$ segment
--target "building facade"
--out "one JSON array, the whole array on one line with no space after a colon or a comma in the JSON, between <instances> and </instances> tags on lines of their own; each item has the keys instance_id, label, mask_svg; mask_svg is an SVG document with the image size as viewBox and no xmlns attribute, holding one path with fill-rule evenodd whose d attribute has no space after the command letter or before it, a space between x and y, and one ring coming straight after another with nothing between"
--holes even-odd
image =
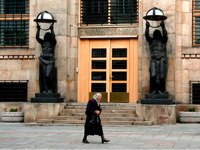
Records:
<instances>
[{"instance_id":1,"label":"building facade","mask_svg":"<svg viewBox=\"0 0 200 150\"><path fill-rule=\"evenodd\" d=\"M199 89L200 73L200 38L199 29L200 3L196 0L171 0L167 1L151 0L68 0L65 1L61 0L54 1L50 0L20 0L16 1L10 0L6 1L0 0L1 5L0 8L1 13L0 24L1 35L0 46L0 77L2 89L12 89L9 94L7 90L0 92L1 102L25 101L30 102L30 100L39 90L39 57L41 53L41 46L36 40L36 23L33 21L41 11L45 10L51 12L57 21L54 25L57 43L55 50L55 54L58 80L58 91L65 100L65 102L71 101L76 102L87 102L95 92L102 92L104 102L116 102L139 103L149 91L150 73L149 75L150 53L149 47L144 35L146 26L146 22L143 18L149 9L156 7L161 9L167 17L165 23L168 34L167 50L168 60L168 71L166 84L166 88L175 103L187 104L192 103L196 104L200 103L198 96L194 91ZM22 86L21 91L16 92L16 87ZM150 28L150 34L152 35L154 28ZM15 96L6 97L14 92ZM43 31L40 36L43 37L45 32ZM149 23L155 24L153 21ZM25 94L19 94L24 92ZM16 85L17 83L21 86Z\"/></svg>"}]
</instances>

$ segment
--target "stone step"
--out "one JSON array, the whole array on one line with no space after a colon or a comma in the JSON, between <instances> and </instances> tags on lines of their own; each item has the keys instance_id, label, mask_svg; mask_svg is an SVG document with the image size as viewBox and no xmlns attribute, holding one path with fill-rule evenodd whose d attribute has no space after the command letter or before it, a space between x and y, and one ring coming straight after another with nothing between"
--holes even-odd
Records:
<instances>
[{"instance_id":1,"label":"stone step","mask_svg":"<svg viewBox=\"0 0 200 150\"><path fill-rule=\"evenodd\" d=\"M138 125L144 126L151 125L153 124L149 121L144 121L144 118L137 117L136 112L136 104L124 103L101 103L102 111L101 116L100 114L102 125L111 126L130 126L135 125L140 126ZM48 125L52 126L56 125L60 126L75 125L79 126L79 125L83 126L85 122L86 117L85 112L87 103L67 103L67 104L62 112L59 116L52 116L46 119L40 119L36 122L38 123L27 124L29 125L48 126Z\"/></svg>"},{"instance_id":2,"label":"stone step","mask_svg":"<svg viewBox=\"0 0 200 150\"><path fill-rule=\"evenodd\" d=\"M113 110L122 110L120 109L127 110L135 110L136 108L136 106L127 106L123 107L117 106L101 106L102 110L110 109ZM86 110L86 106L65 106L64 109L82 109Z\"/></svg>"},{"instance_id":3,"label":"stone step","mask_svg":"<svg viewBox=\"0 0 200 150\"><path fill-rule=\"evenodd\" d=\"M150 121L133 121L133 125L142 126L151 126L152 124L152 122Z\"/></svg>"},{"instance_id":4,"label":"stone step","mask_svg":"<svg viewBox=\"0 0 200 150\"><path fill-rule=\"evenodd\" d=\"M150 126L152 125L151 121L102 121L102 125L111 125L109 126L116 125L121 125L125 126L130 125L128 126L135 125ZM84 125L85 121L83 120L53 120L53 122L50 118L49 120L45 119L42 119L36 123L40 124L38 125L44 124L42 125L49 124L53 124L57 125L62 124L62 125L66 124L67 125L71 124L80 125Z\"/></svg>"},{"instance_id":5,"label":"stone step","mask_svg":"<svg viewBox=\"0 0 200 150\"><path fill-rule=\"evenodd\" d=\"M130 107L135 106L138 104L132 103L100 103L102 107L103 106L132 106ZM86 103L67 103L66 106L85 106L88 104Z\"/></svg>"},{"instance_id":6,"label":"stone step","mask_svg":"<svg viewBox=\"0 0 200 150\"><path fill-rule=\"evenodd\" d=\"M53 123L53 119L40 119L36 122L39 123Z\"/></svg>"},{"instance_id":7,"label":"stone step","mask_svg":"<svg viewBox=\"0 0 200 150\"><path fill-rule=\"evenodd\" d=\"M47 123L62 124L80 124L84 125L85 121L83 120L54 120L48 119L50 120L44 119L40 119L42 120L38 121L38 123ZM102 125L133 125L133 121L102 121Z\"/></svg>"},{"instance_id":8,"label":"stone step","mask_svg":"<svg viewBox=\"0 0 200 150\"><path fill-rule=\"evenodd\" d=\"M101 113L136 113L136 110L119 110L106 109L101 111L103 112ZM85 112L85 109L65 109L64 108L63 113L81 113Z\"/></svg>"},{"instance_id":9,"label":"stone step","mask_svg":"<svg viewBox=\"0 0 200 150\"><path fill-rule=\"evenodd\" d=\"M56 123L67 124L84 124L85 122L85 120L53 120L52 123L58 124Z\"/></svg>"},{"instance_id":10,"label":"stone step","mask_svg":"<svg viewBox=\"0 0 200 150\"><path fill-rule=\"evenodd\" d=\"M104 121L144 121L144 118L134 117L101 117L101 120ZM51 119L58 120L74 120L72 119L77 120L85 120L86 118L86 116L82 117L78 116L52 116Z\"/></svg>"},{"instance_id":11,"label":"stone step","mask_svg":"<svg viewBox=\"0 0 200 150\"><path fill-rule=\"evenodd\" d=\"M101 117L136 117L136 114L132 114L122 113L101 113ZM80 116L84 117L85 115L85 113L61 113L60 116Z\"/></svg>"}]
</instances>

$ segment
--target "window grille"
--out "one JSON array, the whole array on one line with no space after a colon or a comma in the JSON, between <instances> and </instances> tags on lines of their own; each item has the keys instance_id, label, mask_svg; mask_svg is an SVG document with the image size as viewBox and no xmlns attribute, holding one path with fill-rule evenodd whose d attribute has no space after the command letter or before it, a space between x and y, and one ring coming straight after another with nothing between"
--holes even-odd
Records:
<instances>
[{"instance_id":1,"label":"window grille","mask_svg":"<svg viewBox=\"0 0 200 150\"><path fill-rule=\"evenodd\" d=\"M0 0L0 47L23 47L27 48L29 43L29 0Z\"/></svg>"},{"instance_id":2,"label":"window grille","mask_svg":"<svg viewBox=\"0 0 200 150\"><path fill-rule=\"evenodd\" d=\"M27 101L27 94L28 80L0 80L0 102L23 102Z\"/></svg>"},{"instance_id":3,"label":"window grille","mask_svg":"<svg viewBox=\"0 0 200 150\"><path fill-rule=\"evenodd\" d=\"M192 104L200 104L200 81L190 81L190 90L189 88L190 92L189 91L190 102Z\"/></svg>"},{"instance_id":4,"label":"window grille","mask_svg":"<svg viewBox=\"0 0 200 150\"><path fill-rule=\"evenodd\" d=\"M192 12L193 16L193 29L192 27L193 31L193 41L192 39L193 46L200 46L200 0L193 0L193 14Z\"/></svg>"},{"instance_id":5,"label":"window grille","mask_svg":"<svg viewBox=\"0 0 200 150\"><path fill-rule=\"evenodd\" d=\"M96 24L133 24L138 22L138 5L137 0L81 0L81 25Z\"/></svg>"}]
</instances>

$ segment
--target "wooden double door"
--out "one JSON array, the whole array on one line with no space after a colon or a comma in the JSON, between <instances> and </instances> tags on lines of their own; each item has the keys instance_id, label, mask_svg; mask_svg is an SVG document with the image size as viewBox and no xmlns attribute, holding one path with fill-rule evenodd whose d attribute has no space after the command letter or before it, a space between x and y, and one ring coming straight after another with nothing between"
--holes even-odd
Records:
<instances>
[{"instance_id":1,"label":"wooden double door","mask_svg":"<svg viewBox=\"0 0 200 150\"><path fill-rule=\"evenodd\" d=\"M138 93L138 58L137 51L138 53L137 44L137 39L103 39L99 40L95 39L83 39L85 40L80 40L79 57L78 87L78 102L87 102L96 93L102 93L103 96L102 99L103 102L136 102Z\"/></svg>"}]
</instances>

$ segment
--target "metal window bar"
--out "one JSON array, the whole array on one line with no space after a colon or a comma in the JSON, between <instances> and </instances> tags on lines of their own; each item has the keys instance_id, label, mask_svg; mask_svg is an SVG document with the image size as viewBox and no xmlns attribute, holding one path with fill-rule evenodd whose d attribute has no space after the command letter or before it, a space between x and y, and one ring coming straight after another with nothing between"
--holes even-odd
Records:
<instances>
[{"instance_id":1,"label":"metal window bar","mask_svg":"<svg viewBox=\"0 0 200 150\"><path fill-rule=\"evenodd\" d=\"M81 0L81 25L98 24L102 24L100 25L107 24L131 24L138 23L138 4L137 0ZM100 13L99 11L100 9Z\"/></svg>"},{"instance_id":2,"label":"metal window bar","mask_svg":"<svg viewBox=\"0 0 200 150\"><path fill-rule=\"evenodd\" d=\"M200 46L200 37L199 33L200 35L200 29L199 31L200 27L200 1L198 0L192 0L192 17L193 15L192 20L192 45L195 46Z\"/></svg>"},{"instance_id":3,"label":"metal window bar","mask_svg":"<svg viewBox=\"0 0 200 150\"><path fill-rule=\"evenodd\" d=\"M200 81L190 81L189 84L189 98L190 104L200 104Z\"/></svg>"},{"instance_id":4,"label":"metal window bar","mask_svg":"<svg viewBox=\"0 0 200 150\"><path fill-rule=\"evenodd\" d=\"M0 43L0 47L15 47L28 48L29 38L29 0L0 0Z\"/></svg>"},{"instance_id":5,"label":"metal window bar","mask_svg":"<svg viewBox=\"0 0 200 150\"><path fill-rule=\"evenodd\" d=\"M0 102L23 102L27 101L28 85L28 80L0 80Z\"/></svg>"}]
</instances>

